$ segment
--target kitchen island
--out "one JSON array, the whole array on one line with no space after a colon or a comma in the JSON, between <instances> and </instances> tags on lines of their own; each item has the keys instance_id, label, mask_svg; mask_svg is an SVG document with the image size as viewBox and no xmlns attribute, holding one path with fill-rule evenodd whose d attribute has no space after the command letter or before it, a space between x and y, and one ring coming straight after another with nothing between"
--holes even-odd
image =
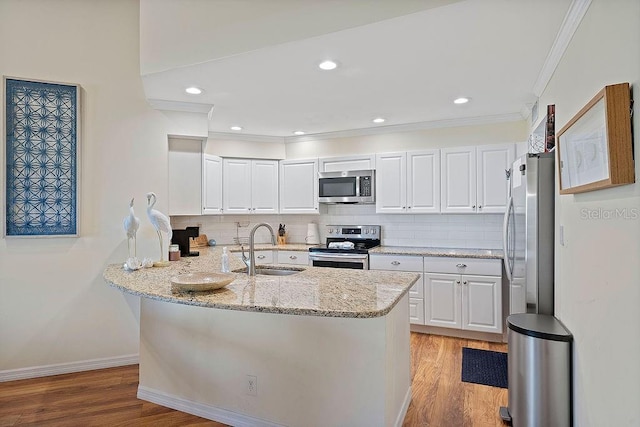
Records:
<instances>
[{"instance_id":1,"label":"kitchen island","mask_svg":"<svg viewBox=\"0 0 640 427\"><path fill-rule=\"evenodd\" d=\"M401 425L410 400L410 376L408 298L407 291L419 276L412 273L404 273L305 267L305 271L289 276L249 276L238 273L237 278L223 289L207 293L171 292L170 278L180 274L199 271L219 271L221 249L208 248L201 251L201 257L183 258L167 267L126 272L121 265L108 265L103 276L109 284L125 292L141 296L140 327L140 381L138 396L142 399L233 425L380 426ZM231 270L245 267L235 255L230 257Z\"/></svg>"}]
</instances>

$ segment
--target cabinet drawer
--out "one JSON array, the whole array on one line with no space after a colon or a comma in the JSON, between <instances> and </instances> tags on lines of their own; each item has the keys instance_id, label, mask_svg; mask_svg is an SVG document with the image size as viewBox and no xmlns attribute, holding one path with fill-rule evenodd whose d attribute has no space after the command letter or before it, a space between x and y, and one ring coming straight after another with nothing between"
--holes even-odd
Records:
<instances>
[{"instance_id":1,"label":"cabinet drawer","mask_svg":"<svg viewBox=\"0 0 640 427\"><path fill-rule=\"evenodd\" d=\"M424 300L420 298L409 298L409 318L411 324L416 324L423 325L425 324L424 311Z\"/></svg>"},{"instance_id":2,"label":"cabinet drawer","mask_svg":"<svg viewBox=\"0 0 640 427\"><path fill-rule=\"evenodd\" d=\"M278 258L278 264L295 264L308 265L309 261L308 256L308 252L300 251L294 251L278 250L277 260Z\"/></svg>"},{"instance_id":3,"label":"cabinet drawer","mask_svg":"<svg viewBox=\"0 0 640 427\"><path fill-rule=\"evenodd\" d=\"M419 278L416 282L410 289L408 293L410 298L420 298L420 299L424 298L424 282L423 275L421 272Z\"/></svg>"},{"instance_id":4,"label":"cabinet drawer","mask_svg":"<svg viewBox=\"0 0 640 427\"><path fill-rule=\"evenodd\" d=\"M273 264L274 260L274 256L273 251L268 250L270 251L255 251L254 256L255 254L255 258L256 264Z\"/></svg>"},{"instance_id":5,"label":"cabinet drawer","mask_svg":"<svg viewBox=\"0 0 640 427\"><path fill-rule=\"evenodd\" d=\"M372 254L370 257L370 269L375 270L406 271L423 272L423 257L419 256L395 255L390 255Z\"/></svg>"},{"instance_id":6,"label":"cabinet drawer","mask_svg":"<svg viewBox=\"0 0 640 427\"><path fill-rule=\"evenodd\" d=\"M424 257L424 271L430 273L468 274L495 276L501 276L502 272L502 260L496 259L457 258L437 257Z\"/></svg>"}]
</instances>

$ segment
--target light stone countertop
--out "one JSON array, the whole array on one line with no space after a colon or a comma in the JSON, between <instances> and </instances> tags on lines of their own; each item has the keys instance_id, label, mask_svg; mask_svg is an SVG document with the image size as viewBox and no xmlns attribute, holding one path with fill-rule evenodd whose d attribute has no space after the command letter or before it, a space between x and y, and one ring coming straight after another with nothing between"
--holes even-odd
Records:
<instances>
[{"instance_id":1,"label":"light stone countertop","mask_svg":"<svg viewBox=\"0 0 640 427\"><path fill-rule=\"evenodd\" d=\"M421 256L444 257L468 258L491 259L503 259L503 251L496 249L465 249L443 248L417 247L385 246L380 246L369 250L369 254L394 255L412 255Z\"/></svg>"},{"instance_id":2,"label":"light stone countertop","mask_svg":"<svg viewBox=\"0 0 640 427\"><path fill-rule=\"evenodd\" d=\"M305 268L302 272L289 276L261 276L249 277L244 273L236 273L237 279L222 289L204 293L186 292L172 293L170 278L181 274L197 272L220 272L222 247L218 246L211 248L199 248L200 257L184 257L166 267L145 268L135 271L125 271L122 264L111 264L103 271L103 277L111 286L131 294L162 301L221 309L300 315L357 318L367 318L385 316L408 291L419 277L416 273L356 270L285 265L283 268ZM230 270L245 268L243 262L236 256L229 256Z\"/></svg>"}]
</instances>

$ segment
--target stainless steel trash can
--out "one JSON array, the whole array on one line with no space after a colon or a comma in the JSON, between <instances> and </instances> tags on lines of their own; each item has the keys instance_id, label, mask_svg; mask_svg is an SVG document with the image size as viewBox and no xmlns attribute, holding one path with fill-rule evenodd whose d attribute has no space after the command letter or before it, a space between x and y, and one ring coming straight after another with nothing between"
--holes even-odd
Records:
<instances>
[{"instance_id":1,"label":"stainless steel trash can","mask_svg":"<svg viewBox=\"0 0 640 427\"><path fill-rule=\"evenodd\" d=\"M572 423L571 358L573 336L555 316L539 314L523 313L511 315L507 318L508 334L508 408L500 408L500 414L504 420L510 422L515 427L570 427Z\"/></svg>"}]
</instances>

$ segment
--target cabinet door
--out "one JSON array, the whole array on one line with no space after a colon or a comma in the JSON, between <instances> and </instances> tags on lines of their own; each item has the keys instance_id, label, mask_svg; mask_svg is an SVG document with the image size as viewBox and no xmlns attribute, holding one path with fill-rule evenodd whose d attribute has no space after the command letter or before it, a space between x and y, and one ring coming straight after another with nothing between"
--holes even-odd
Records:
<instances>
[{"instance_id":1,"label":"cabinet door","mask_svg":"<svg viewBox=\"0 0 640 427\"><path fill-rule=\"evenodd\" d=\"M437 274L425 273L424 277L425 285L425 325L459 329L462 324L462 318L460 309L461 287L461 276L450 274Z\"/></svg>"},{"instance_id":2,"label":"cabinet door","mask_svg":"<svg viewBox=\"0 0 640 427\"><path fill-rule=\"evenodd\" d=\"M462 325L463 329L485 332L496 333L502 333L502 304L501 277L462 275Z\"/></svg>"},{"instance_id":3,"label":"cabinet door","mask_svg":"<svg viewBox=\"0 0 640 427\"><path fill-rule=\"evenodd\" d=\"M427 150L407 153L407 193L406 200L408 213L436 213L440 212L440 196L441 186L440 182L441 178L440 169L440 150Z\"/></svg>"},{"instance_id":4,"label":"cabinet door","mask_svg":"<svg viewBox=\"0 0 640 427\"><path fill-rule=\"evenodd\" d=\"M255 251L254 255L255 257L256 265L258 265L273 264L274 260L274 251L270 250L262 250L258 251Z\"/></svg>"},{"instance_id":5,"label":"cabinet door","mask_svg":"<svg viewBox=\"0 0 640 427\"><path fill-rule=\"evenodd\" d=\"M406 153L391 153L377 154L376 159L376 212L381 213L402 213L406 211Z\"/></svg>"},{"instance_id":6,"label":"cabinet door","mask_svg":"<svg viewBox=\"0 0 640 427\"><path fill-rule=\"evenodd\" d=\"M246 214L251 213L251 196L252 192L251 171L251 160L245 159L223 159L223 209L225 214Z\"/></svg>"},{"instance_id":7,"label":"cabinet door","mask_svg":"<svg viewBox=\"0 0 640 427\"><path fill-rule=\"evenodd\" d=\"M318 159L311 160L300 160L280 161L280 173L279 177L280 191L280 213L286 214L291 213L297 213L318 214Z\"/></svg>"},{"instance_id":8,"label":"cabinet door","mask_svg":"<svg viewBox=\"0 0 640 427\"><path fill-rule=\"evenodd\" d=\"M253 160L251 172L251 212L264 214L269 213L278 213L278 161L270 160Z\"/></svg>"},{"instance_id":9,"label":"cabinet door","mask_svg":"<svg viewBox=\"0 0 640 427\"><path fill-rule=\"evenodd\" d=\"M198 140L169 138L168 165L168 211L169 215L200 215L202 212L201 189L202 181L202 141Z\"/></svg>"},{"instance_id":10,"label":"cabinet door","mask_svg":"<svg viewBox=\"0 0 640 427\"><path fill-rule=\"evenodd\" d=\"M480 146L476 148L477 162L477 211L481 213L505 213L508 196L509 182L506 178L505 171L511 167L515 156L515 149L514 144L498 144L487 146Z\"/></svg>"},{"instance_id":11,"label":"cabinet door","mask_svg":"<svg viewBox=\"0 0 640 427\"><path fill-rule=\"evenodd\" d=\"M222 201L223 188L222 179L222 158L204 153L203 158L203 162L202 197L203 201L202 214L222 214L223 210Z\"/></svg>"},{"instance_id":12,"label":"cabinet door","mask_svg":"<svg viewBox=\"0 0 640 427\"><path fill-rule=\"evenodd\" d=\"M441 149L441 212L446 213L471 213L476 211L476 154L474 146L473 147L459 148Z\"/></svg>"},{"instance_id":13,"label":"cabinet door","mask_svg":"<svg viewBox=\"0 0 640 427\"><path fill-rule=\"evenodd\" d=\"M365 155L363 156L333 157L334 158L323 158L319 160L320 167L320 171L326 172L356 170L368 170L376 168L375 161L375 155Z\"/></svg>"}]
</instances>

